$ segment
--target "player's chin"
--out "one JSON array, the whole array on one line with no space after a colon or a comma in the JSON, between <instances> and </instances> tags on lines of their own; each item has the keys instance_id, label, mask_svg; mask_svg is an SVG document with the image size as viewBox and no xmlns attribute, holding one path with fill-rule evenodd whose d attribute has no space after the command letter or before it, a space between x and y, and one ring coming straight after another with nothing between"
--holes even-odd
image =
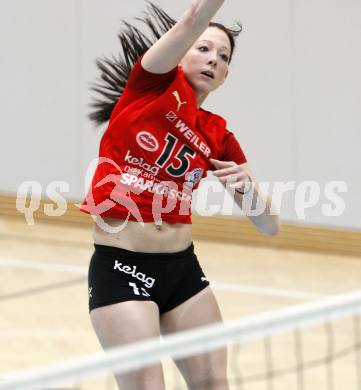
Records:
<instances>
[{"instance_id":1,"label":"player's chin","mask_svg":"<svg viewBox=\"0 0 361 390\"><path fill-rule=\"evenodd\" d=\"M196 85L195 85L198 92L205 93L209 93L213 91L218 88L218 85L213 81L215 80L197 80Z\"/></svg>"}]
</instances>

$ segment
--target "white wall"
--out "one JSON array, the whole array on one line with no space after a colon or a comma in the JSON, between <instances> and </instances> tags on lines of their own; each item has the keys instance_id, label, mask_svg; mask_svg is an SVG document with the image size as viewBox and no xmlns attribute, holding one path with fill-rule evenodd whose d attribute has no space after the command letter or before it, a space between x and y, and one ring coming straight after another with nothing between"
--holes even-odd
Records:
<instances>
[{"instance_id":1,"label":"white wall","mask_svg":"<svg viewBox=\"0 0 361 390\"><path fill-rule=\"evenodd\" d=\"M19 183L25 180L37 180L44 184L54 180L67 180L71 186L78 186L77 191L81 188L78 184L80 158L77 151L81 148L79 127L81 118L79 96L80 88L79 81L79 37L78 17L73 1L2 1L0 19L0 67L1 81L0 96L2 135L0 162L2 175L0 187L1 192L10 193L16 192Z\"/></svg>"},{"instance_id":2,"label":"white wall","mask_svg":"<svg viewBox=\"0 0 361 390\"><path fill-rule=\"evenodd\" d=\"M319 183L322 191L329 180L346 181L349 192L340 195L346 200L346 210L341 216L327 217L322 214L321 204L328 201L323 195L319 203L305 212L303 223L316 223L335 226L361 228L360 179L360 165L356 159L361 142L361 26L359 19L361 4L358 0L319 0L302 2L294 0L276 0L271 2L264 0L228 0L224 5L217 19L228 24L239 18L244 26L244 32L239 39L228 82L207 101L204 107L228 118L229 128L236 133L259 180L264 181L296 181L311 180ZM89 162L96 157L101 133L86 118L90 96L88 85L98 76L94 63L94 58L118 52L119 46L116 35L122 18L129 19L144 10L144 0L123 1L115 0L0 0L0 74L1 80L0 97L3 141L0 148L1 178L0 193L16 194L19 184L26 180L38 180L44 189L53 180L67 181L69 185L68 199L81 198L85 192L84 175ZM295 191L286 196L281 208L283 220L299 221L294 205ZM174 2L160 0L156 2L175 17L179 17L191 1L185 0Z\"/></svg>"},{"instance_id":3,"label":"white wall","mask_svg":"<svg viewBox=\"0 0 361 390\"><path fill-rule=\"evenodd\" d=\"M335 0L317 0L319 1L294 2L293 18L294 32L294 44L292 48L293 61L292 66L294 74L292 87L294 92L293 107L293 127L295 151L295 171L298 180L312 179L318 181L321 185L331 180L343 180L347 182L350 191L342 196L346 199L346 209L343 215L334 219L322 218L317 208L308 214L311 221L329 222L335 225L361 227L361 171L358 159L361 143L361 26L360 22L361 10L361 2L354 0L339 1Z\"/></svg>"}]
</instances>

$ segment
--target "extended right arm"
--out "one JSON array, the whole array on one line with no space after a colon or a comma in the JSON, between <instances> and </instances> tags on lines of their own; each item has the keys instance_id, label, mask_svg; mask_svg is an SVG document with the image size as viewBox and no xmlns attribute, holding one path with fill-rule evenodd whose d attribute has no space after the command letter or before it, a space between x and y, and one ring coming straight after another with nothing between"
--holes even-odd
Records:
<instances>
[{"instance_id":1,"label":"extended right arm","mask_svg":"<svg viewBox=\"0 0 361 390\"><path fill-rule=\"evenodd\" d=\"M147 51L142 59L142 67L146 70L152 73L156 73L160 74L165 73L176 67L201 34L205 31L214 16L224 2L224 0L193 0L190 7L176 24L165 34Z\"/></svg>"}]
</instances>

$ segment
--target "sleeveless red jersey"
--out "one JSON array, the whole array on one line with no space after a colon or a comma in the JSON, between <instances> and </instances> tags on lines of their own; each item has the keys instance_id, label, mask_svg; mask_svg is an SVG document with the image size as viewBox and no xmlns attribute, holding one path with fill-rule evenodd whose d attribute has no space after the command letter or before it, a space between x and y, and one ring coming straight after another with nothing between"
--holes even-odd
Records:
<instances>
[{"instance_id":1,"label":"sleeveless red jersey","mask_svg":"<svg viewBox=\"0 0 361 390\"><path fill-rule=\"evenodd\" d=\"M141 222L165 221L171 223L191 223L191 203L192 191L197 188L201 179L207 175L207 170L215 170L208 158L234 162L241 164L247 161L239 143L231 132L226 129L226 122L222 117L197 107L194 91L187 81L181 65L165 74L154 74L147 71L141 66L141 57L134 65L123 93L112 113L108 127L103 136L100 143L98 164L89 190L80 210L93 215L131 220Z\"/></svg>"}]
</instances>

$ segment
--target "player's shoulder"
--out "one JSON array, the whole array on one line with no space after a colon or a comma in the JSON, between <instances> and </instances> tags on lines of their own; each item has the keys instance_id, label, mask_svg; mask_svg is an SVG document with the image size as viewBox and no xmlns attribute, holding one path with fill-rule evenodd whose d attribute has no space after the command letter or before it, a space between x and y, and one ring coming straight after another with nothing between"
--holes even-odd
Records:
<instances>
[{"instance_id":1,"label":"player's shoulder","mask_svg":"<svg viewBox=\"0 0 361 390\"><path fill-rule=\"evenodd\" d=\"M227 124L227 123L226 119L222 116L211 111L207 110L203 108L200 108L200 112L204 119L205 120L209 123L211 122L219 126L226 128Z\"/></svg>"}]
</instances>

